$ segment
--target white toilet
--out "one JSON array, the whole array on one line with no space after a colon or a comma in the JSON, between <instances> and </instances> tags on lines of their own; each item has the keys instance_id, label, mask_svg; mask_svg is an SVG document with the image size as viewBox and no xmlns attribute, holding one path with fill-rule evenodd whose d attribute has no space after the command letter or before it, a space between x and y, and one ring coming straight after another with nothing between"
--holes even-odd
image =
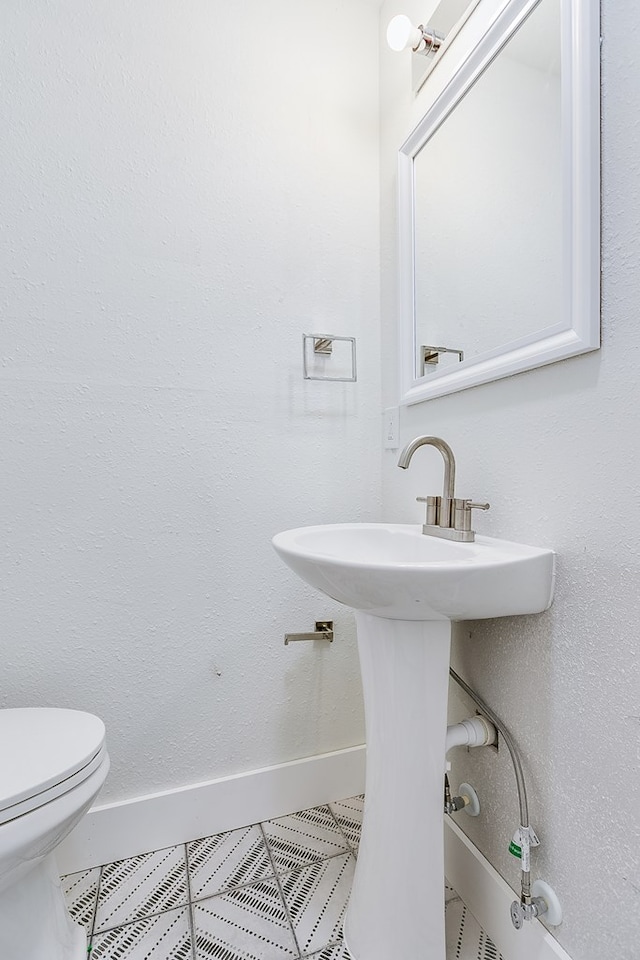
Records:
<instances>
[{"instance_id":1,"label":"white toilet","mask_svg":"<svg viewBox=\"0 0 640 960\"><path fill-rule=\"evenodd\" d=\"M86 960L87 944L84 930L70 919L63 896L54 855L55 849L88 810L105 780L109 767L104 724L96 716L75 710L40 708L0 709L0 959L5 960Z\"/></svg>"}]
</instances>

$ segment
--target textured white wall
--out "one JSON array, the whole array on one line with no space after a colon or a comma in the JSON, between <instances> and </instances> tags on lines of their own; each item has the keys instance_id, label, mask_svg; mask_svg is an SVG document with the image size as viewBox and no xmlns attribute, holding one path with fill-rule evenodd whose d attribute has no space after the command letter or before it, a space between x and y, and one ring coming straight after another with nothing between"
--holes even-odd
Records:
<instances>
[{"instance_id":1,"label":"textured white wall","mask_svg":"<svg viewBox=\"0 0 640 960\"><path fill-rule=\"evenodd\" d=\"M636 308L640 301L638 184L640 180L640 88L637 75L640 12L633 0L603 0L603 345L601 351L402 410L401 439L428 432L448 439L457 455L459 495L490 500L493 509L477 519L477 528L492 535L553 547L558 553L558 589L553 609L538 617L480 622L460 627L453 662L509 726L521 748L530 795L531 819L544 844L534 857L533 872L553 885L563 904L566 919L554 933L574 960L638 960L640 946L640 661L638 640L640 563L640 431L638 427L640 331ZM428 91L413 100L407 59L382 52L382 315L395 316L395 151L426 108ZM459 750L453 756L455 785L466 778L476 785L485 808L477 822L461 816L457 821L515 887L518 883L518 864L505 852L519 816L508 752L475 754ZM422 508L412 498L440 489L442 468L437 455L425 452L406 473L395 468L396 454L385 455L384 512L388 519L419 522ZM384 403L397 400L395 371L385 363ZM383 356L391 357L396 342L393 323L383 325ZM452 718L474 708L452 696ZM386 0L383 19L398 11L399 3ZM491 2L487 0L478 11L489 15Z\"/></svg>"},{"instance_id":2,"label":"textured white wall","mask_svg":"<svg viewBox=\"0 0 640 960\"><path fill-rule=\"evenodd\" d=\"M377 518L380 504L378 292L378 116L377 9L369 2L333 3L329 14L325 0L259 2L126 0L40 0L5 7L0 42L2 129L0 144L2 307L0 318L0 602L1 706L58 705L94 710L107 724L113 768L100 799L119 799L349 746L364 740L360 688L351 614L308 590L275 558L269 538L280 529L306 523ZM358 337L359 381L356 385L302 382L301 335L308 330ZM322 617L336 619L338 638L332 647L282 644L285 630L307 630Z\"/></svg>"}]
</instances>

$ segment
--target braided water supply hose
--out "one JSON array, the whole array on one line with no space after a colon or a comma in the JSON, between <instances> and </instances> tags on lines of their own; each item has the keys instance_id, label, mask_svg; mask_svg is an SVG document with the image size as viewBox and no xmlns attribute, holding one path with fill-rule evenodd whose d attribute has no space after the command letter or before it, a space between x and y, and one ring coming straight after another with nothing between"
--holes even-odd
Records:
<instances>
[{"instance_id":1,"label":"braided water supply hose","mask_svg":"<svg viewBox=\"0 0 640 960\"><path fill-rule=\"evenodd\" d=\"M499 731L510 754L513 764L517 788L520 813L520 826L522 853L521 884L521 900L523 904L531 904L530 853L530 829L526 788L522 764L514 740L500 719L474 690L450 667L450 676L461 687Z\"/></svg>"}]
</instances>

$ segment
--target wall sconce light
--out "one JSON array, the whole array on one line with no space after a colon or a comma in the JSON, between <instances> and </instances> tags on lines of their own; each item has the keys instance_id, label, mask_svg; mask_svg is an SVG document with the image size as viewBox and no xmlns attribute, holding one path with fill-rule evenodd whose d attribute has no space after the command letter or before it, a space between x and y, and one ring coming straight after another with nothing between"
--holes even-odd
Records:
<instances>
[{"instance_id":1,"label":"wall sconce light","mask_svg":"<svg viewBox=\"0 0 640 960\"><path fill-rule=\"evenodd\" d=\"M392 51L400 52L410 48L413 52L428 56L437 53L444 39L442 35L428 27L421 25L415 27L406 15L396 15L389 23L387 29L387 42Z\"/></svg>"}]
</instances>

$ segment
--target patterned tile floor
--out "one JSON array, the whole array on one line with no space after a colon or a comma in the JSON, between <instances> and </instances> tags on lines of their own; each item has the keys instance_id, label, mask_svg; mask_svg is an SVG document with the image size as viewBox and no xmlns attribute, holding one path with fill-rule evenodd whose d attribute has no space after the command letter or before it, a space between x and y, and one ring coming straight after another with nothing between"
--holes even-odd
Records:
<instances>
[{"instance_id":1,"label":"patterned tile floor","mask_svg":"<svg viewBox=\"0 0 640 960\"><path fill-rule=\"evenodd\" d=\"M300 960L351 960L342 940L341 928L353 877L362 820L363 797L356 797L274 820L63 877L63 886L72 916L86 927L91 960ZM503 960L455 892L445 885L447 940L447 960Z\"/></svg>"}]
</instances>

